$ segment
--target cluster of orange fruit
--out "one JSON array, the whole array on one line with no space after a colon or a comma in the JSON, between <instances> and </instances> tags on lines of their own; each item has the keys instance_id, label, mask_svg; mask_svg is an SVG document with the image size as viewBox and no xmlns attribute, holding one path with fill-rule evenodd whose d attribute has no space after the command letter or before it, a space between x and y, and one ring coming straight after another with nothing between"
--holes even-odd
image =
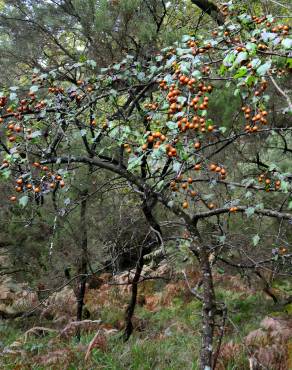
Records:
<instances>
[{"instance_id":1,"label":"cluster of orange fruit","mask_svg":"<svg viewBox=\"0 0 292 370\"><path fill-rule=\"evenodd\" d=\"M267 21L267 17L265 16L260 17L254 16L252 16L252 21L257 24L261 24L265 22L265 26L269 28L272 27L274 27L270 30L274 33L282 33L283 35L287 35L289 32L289 25L283 24L279 24L275 26L273 26L273 24L275 21L276 20Z\"/></svg>"},{"instance_id":2,"label":"cluster of orange fruit","mask_svg":"<svg viewBox=\"0 0 292 370\"><path fill-rule=\"evenodd\" d=\"M8 136L8 141L12 143L12 142L16 141L16 135L15 137L14 133L21 133L23 130L21 126L17 124L13 121L9 121L8 124L7 128L8 130L6 133L7 138Z\"/></svg>"},{"instance_id":3,"label":"cluster of orange fruit","mask_svg":"<svg viewBox=\"0 0 292 370\"><path fill-rule=\"evenodd\" d=\"M14 134L20 134L25 132L26 136L25 136L27 140L31 140L33 136L32 135L32 129L30 128L23 128L22 125L17 123L13 121L9 121L8 123L6 135L8 137L8 141L11 142L11 143L16 141L17 140L17 136Z\"/></svg>"},{"instance_id":4,"label":"cluster of orange fruit","mask_svg":"<svg viewBox=\"0 0 292 370\"><path fill-rule=\"evenodd\" d=\"M177 156L177 152L176 148L171 145L172 144L167 144L166 147L166 149L168 157L175 157Z\"/></svg>"},{"instance_id":5,"label":"cluster of orange fruit","mask_svg":"<svg viewBox=\"0 0 292 370\"><path fill-rule=\"evenodd\" d=\"M177 79L179 83L183 86L187 86L191 93L195 92L195 85L197 82L196 78L186 76L186 75L180 73L180 69L178 67L175 72L174 79ZM212 92L213 88L211 85L206 86L203 82L199 82L197 86L197 90L202 93ZM178 89L178 87L174 84L173 83L170 87L170 92L173 91L178 91L177 96L181 93ZM210 71L210 67L209 68L208 66L208 71ZM207 67L203 67L206 69Z\"/></svg>"},{"instance_id":6,"label":"cluster of orange fruit","mask_svg":"<svg viewBox=\"0 0 292 370\"><path fill-rule=\"evenodd\" d=\"M195 111L200 110L208 110L209 97L204 95L204 93L211 93L214 88L210 85L207 86L201 82L195 87L197 82L195 78L189 78L188 76L178 73L179 69L176 72L176 76L179 84L188 88L190 92L195 93L195 88L199 89L195 97L189 101L188 106ZM172 118L174 114L181 111L188 103L179 104L178 99L182 94L181 90L175 83L168 86L165 80L159 81L159 85L162 90L168 90L168 93L166 97L169 103L168 114L169 118ZM206 131L211 132L214 130L215 126L210 124L206 130L206 122L205 118L195 114L190 123L186 117L178 117L177 127L179 128L180 132L185 132L189 129L201 130L200 132L205 133ZM158 148L167 138L159 132L155 134L150 133L147 138L147 143L142 144L142 150L150 148L149 143L154 143L153 148ZM169 157L177 156L177 151L174 145L178 142L174 139L173 143L166 146L166 152ZM159 106L157 102L146 103L144 107L152 110L157 110ZM201 144L198 140L194 144L195 149L200 149ZM147 120L151 121L152 117L148 115Z\"/></svg>"},{"instance_id":7,"label":"cluster of orange fruit","mask_svg":"<svg viewBox=\"0 0 292 370\"><path fill-rule=\"evenodd\" d=\"M185 191L187 192L187 194L193 198L197 196L198 194L195 190L191 189L188 188L191 186L192 186L193 180L190 176L187 180L183 180L182 174L174 180L170 182L170 187L171 191L176 192L179 190L179 183L181 183L180 187ZM189 207L189 204L186 199L181 206L185 209Z\"/></svg>"},{"instance_id":8,"label":"cluster of orange fruit","mask_svg":"<svg viewBox=\"0 0 292 370\"><path fill-rule=\"evenodd\" d=\"M187 45L188 46L190 47L193 55L202 54L211 49L212 47L213 46L209 43L206 45L201 46L199 47L196 41L192 40L188 40Z\"/></svg>"},{"instance_id":9,"label":"cluster of orange fruit","mask_svg":"<svg viewBox=\"0 0 292 370\"><path fill-rule=\"evenodd\" d=\"M165 80L161 80L160 82L159 80L159 87L163 90L168 90L167 82Z\"/></svg>"},{"instance_id":10,"label":"cluster of orange fruit","mask_svg":"<svg viewBox=\"0 0 292 370\"><path fill-rule=\"evenodd\" d=\"M126 150L126 152L130 154L132 151L132 150L129 144L128 143L124 143L123 146Z\"/></svg>"},{"instance_id":11,"label":"cluster of orange fruit","mask_svg":"<svg viewBox=\"0 0 292 370\"><path fill-rule=\"evenodd\" d=\"M152 110L156 110L158 107L158 103L156 102L154 103L147 103L143 106L147 109Z\"/></svg>"},{"instance_id":12,"label":"cluster of orange fruit","mask_svg":"<svg viewBox=\"0 0 292 370\"><path fill-rule=\"evenodd\" d=\"M64 92L64 88L62 87L49 87L48 90L49 93L57 94L61 93L62 95Z\"/></svg>"},{"instance_id":13,"label":"cluster of orange fruit","mask_svg":"<svg viewBox=\"0 0 292 370\"><path fill-rule=\"evenodd\" d=\"M4 159L3 159L1 167L2 169L7 168L9 167L9 163L8 160Z\"/></svg>"},{"instance_id":14,"label":"cluster of orange fruit","mask_svg":"<svg viewBox=\"0 0 292 370\"><path fill-rule=\"evenodd\" d=\"M78 92L77 91L73 91L70 95L70 97L75 99L77 103L81 102L85 97L85 94L78 94Z\"/></svg>"},{"instance_id":15,"label":"cluster of orange fruit","mask_svg":"<svg viewBox=\"0 0 292 370\"><path fill-rule=\"evenodd\" d=\"M197 86L198 91L195 97L190 100L189 105L194 111L202 110L207 110L209 102L209 97L204 95L204 93L211 93L214 88L210 85L206 86L204 83L200 82ZM172 84L169 89L169 93L167 95L167 99L170 103L168 112L170 119L176 113L182 111L183 105L177 103L178 98L181 94L181 90L174 84ZM195 116L193 119L193 125L188 122L187 118L178 118L178 126L180 129L183 123L189 123L186 125L186 129L191 128L199 128L199 125L195 125L199 123L204 124L206 120L202 117ZM189 88L190 92L195 93L195 87L196 79L190 78L182 74L179 78L179 84L185 85ZM165 86L167 90L167 85L162 85ZM212 131L212 127L211 129L208 131ZM187 104L185 101L185 105Z\"/></svg>"},{"instance_id":16,"label":"cluster of orange fruit","mask_svg":"<svg viewBox=\"0 0 292 370\"><path fill-rule=\"evenodd\" d=\"M86 91L89 93L93 92L94 90L94 86L90 84L86 84L84 80L77 80L77 85L79 86L83 85L81 86L86 87Z\"/></svg>"},{"instance_id":17,"label":"cluster of orange fruit","mask_svg":"<svg viewBox=\"0 0 292 370\"><path fill-rule=\"evenodd\" d=\"M288 249L286 247L280 246L278 250L279 254L283 255L287 253L288 253Z\"/></svg>"},{"instance_id":18,"label":"cluster of orange fruit","mask_svg":"<svg viewBox=\"0 0 292 370\"><path fill-rule=\"evenodd\" d=\"M289 33L289 29L291 28L287 25L280 24L278 25L274 27L273 27L271 31L274 33L282 33L284 35L288 35Z\"/></svg>"},{"instance_id":19,"label":"cluster of orange fruit","mask_svg":"<svg viewBox=\"0 0 292 370\"><path fill-rule=\"evenodd\" d=\"M258 182L261 183L263 183L264 182L266 186L266 190L269 191L272 185L272 181L268 176L267 178L267 174L261 174L258 178ZM279 190L281 186L281 181L279 180L275 180L274 182L274 186L275 190Z\"/></svg>"},{"instance_id":20,"label":"cluster of orange fruit","mask_svg":"<svg viewBox=\"0 0 292 370\"><path fill-rule=\"evenodd\" d=\"M30 112L31 108L31 104L35 101L36 98L34 92L28 92L29 99L21 99L20 104L15 111L14 107L11 106L6 108L6 112L2 113L2 117L0 117L0 123L5 123L6 120L7 129L6 135L10 143L15 142L17 138L16 133L21 134L24 130L20 125L13 121L7 121L13 117L19 121L22 121L23 117L23 113ZM39 110L43 109L46 105L46 102L42 100L34 106L34 109ZM6 104L6 99L4 104L0 107L3 109ZM27 129L28 134L30 134L32 130ZM28 140L32 138L28 135Z\"/></svg>"},{"instance_id":21,"label":"cluster of orange fruit","mask_svg":"<svg viewBox=\"0 0 292 370\"><path fill-rule=\"evenodd\" d=\"M157 131L153 133L149 133L148 137L147 138L147 144L143 144L142 146L142 150L145 150L149 147L147 146L152 147L156 149L159 148L160 145L167 140L166 136L161 133L162 132Z\"/></svg>"},{"instance_id":22,"label":"cluster of orange fruit","mask_svg":"<svg viewBox=\"0 0 292 370\"><path fill-rule=\"evenodd\" d=\"M8 98L6 96L2 96L0 99L0 107L4 107L6 105Z\"/></svg>"},{"instance_id":23,"label":"cluster of orange fruit","mask_svg":"<svg viewBox=\"0 0 292 370\"><path fill-rule=\"evenodd\" d=\"M251 122L246 124L245 129L245 131L250 132L254 132L258 131L259 127L256 123L259 123L263 125L267 125L268 122L266 118L268 114L266 110L262 110L260 109L256 112L252 113L252 109L247 106L245 106L241 108L243 112L246 120Z\"/></svg>"},{"instance_id":24,"label":"cluster of orange fruit","mask_svg":"<svg viewBox=\"0 0 292 370\"><path fill-rule=\"evenodd\" d=\"M209 95L213 90L213 86L204 84L204 82L198 81L194 77L181 73L180 65L175 61L172 66L174 72L173 77L177 82L168 85L165 79L158 81L159 86L162 91L167 91L166 98L169 104L167 113L170 120L176 113L180 113L176 118L178 130L182 133L191 130L196 130L202 133L213 132L216 126L212 124L207 125L206 120L198 111L206 111L209 106ZM163 141L167 140L166 136L155 135L151 133L147 138L147 143L142 144L142 150L154 148L158 148ZM179 138L177 137L172 140L172 142L166 145L166 154L170 157L175 157L178 155L176 147ZM157 110L159 106L157 102L151 102L144 105L150 110ZM197 138L193 143L194 150L199 150L202 144ZM196 41L190 40L187 43L189 47L194 48L198 47ZM202 167L201 163L194 164L194 170L199 171ZM210 73L210 66L204 66L202 72L205 73ZM209 44L197 52L200 53L211 48ZM152 116L148 115L147 120L152 121ZM190 93L195 95L192 97L189 96ZM175 50L170 53L175 53ZM182 112L185 109L187 112Z\"/></svg>"},{"instance_id":25,"label":"cluster of orange fruit","mask_svg":"<svg viewBox=\"0 0 292 370\"><path fill-rule=\"evenodd\" d=\"M215 204L213 203L209 203L205 205L211 210L215 208ZM186 201L184 201L182 205L183 208L186 209L189 207L189 203Z\"/></svg>"},{"instance_id":26,"label":"cluster of orange fruit","mask_svg":"<svg viewBox=\"0 0 292 370\"><path fill-rule=\"evenodd\" d=\"M219 175L221 180L225 180L227 176L227 172L225 168L222 166L217 165L213 163L209 166L209 170L213 172L218 174Z\"/></svg>"},{"instance_id":27,"label":"cluster of orange fruit","mask_svg":"<svg viewBox=\"0 0 292 370\"><path fill-rule=\"evenodd\" d=\"M175 103L177 102L177 98L181 95L181 91L178 89L177 89L175 84L172 84L169 89L169 92L166 97L169 103Z\"/></svg>"},{"instance_id":28,"label":"cluster of orange fruit","mask_svg":"<svg viewBox=\"0 0 292 370\"><path fill-rule=\"evenodd\" d=\"M266 21L267 17L265 16L260 17L254 16L252 16L252 21L257 24L261 24Z\"/></svg>"},{"instance_id":29,"label":"cluster of orange fruit","mask_svg":"<svg viewBox=\"0 0 292 370\"><path fill-rule=\"evenodd\" d=\"M194 116L190 123L185 117L180 119L177 124L178 128L179 128L180 132L185 132L190 129L198 130L203 133L207 132L206 131L206 122L205 118L198 116ZM209 132L213 131L213 130L215 126L211 125L208 126L208 130Z\"/></svg>"},{"instance_id":30,"label":"cluster of orange fruit","mask_svg":"<svg viewBox=\"0 0 292 370\"><path fill-rule=\"evenodd\" d=\"M263 80L260 84L259 88L254 92L255 97L256 96L259 96L266 90L268 86L268 82L265 80Z\"/></svg>"},{"instance_id":31,"label":"cluster of orange fruit","mask_svg":"<svg viewBox=\"0 0 292 370\"><path fill-rule=\"evenodd\" d=\"M182 175L180 175L170 182L170 187L171 191L176 192L181 188L183 191L187 191L187 195L194 197L198 195L198 193L194 190L189 188L192 186L193 182L194 181L192 177L188 177L187 179L184 179ZM207 168L211 171L218 174L220 179L222 180L226 179L227 173L226 169L222 166L217 165L213 163ZM201 162L194 165L194 171L200 171L202 168ZM206 205L210 210L215 208L215 204L214 203L210 203ZM190 206L189 205L186 199L182 204L183 208L187 208ZM236 207L232 207L229 212L235 212L239 209Z\"/></svg>"},{"instance_id":32,"label":"cluster of orange fruit","mask_svg":"<svg viewBox=\"0 0 292 370\"><path fill-rule=\"evenodd\" d=\"M59 174L55 174L51 172L49 172L49 168L46 166L42 166L39 162L35 162L31 165L36 168L46 172L46 178L47 182L42 184L45 184L45 188L48 188L52 190L56 188L57 184L62 188L65 186L65 182ZM18 194L19 193L27 191L31 191L37 194L42 192L42 188L41 184L37 185L25 180L24 178L20 176L16 181L15 190ZM17 199L14 195L9 198L12 201L16 201ZM7 166L8 167L9 166L8 162L6 160Z\"/></svg>"}]
</instances>

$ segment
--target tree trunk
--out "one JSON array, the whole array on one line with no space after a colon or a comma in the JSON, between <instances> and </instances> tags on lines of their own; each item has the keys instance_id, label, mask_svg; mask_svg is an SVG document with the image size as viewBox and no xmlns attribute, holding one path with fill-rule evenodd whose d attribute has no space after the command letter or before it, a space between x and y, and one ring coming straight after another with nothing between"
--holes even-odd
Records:
<instances>
[{"instance_id":1,"label":"tree trunk","mask_svg":"<svg viewBox=\"0 0 292 370\"><path fill-rule=\"evenodd\" d=\"M188 228L197 241L194 252L198 259L201 273L202 275L202 305L203 303L202 312L202 338L200 354L200 370L209 370L213 369L213 355L214 351L213 347L214 339L214 332L216 311L216 301L211 267L209 259L208 247L204 244L196 224L191 226Z\"/></svg>"},{"instance_id":2,"label":"tree trunk","mask_svg":"<svg viewBox=\"0 0 292 370\"><path fill-rule=\"evenodd\" d=\"M224 16L216 4L208 0L191 0L191 2L202 10L202 12L206 13L215 20L218 24L219 25L223 25L224 23Z\"/></svg>"},{"instance_id":3,"label":"tree trunk","mask_svg":"<svg viewBox=\"0 0 292 370\"><path fill-rule=\"evenodd\" d=\"M135 275L132 281L132 284L131 299L128 306L126 310L125 320L125 324L124 339L126 341L129 339L133 331L133 328L132 319L137 301L138 285L143 268L144 264L144 260L145 250L142 246L140 253L137 263L136 268Z\"/></svg>"},{"instance_id":4,"label":"tree trunk","mask_svg":"<svg viewBox=\"0 0 292 370\"><path fill-rule=\"evenodd\" d=\"M79 264L78 273L80 276L78 285L77 296L77 313L76 317L77 321L82 321L82 316L84 303L84 299L86 288L86 284L87 276L86 278L87 270L87 243L88 245L87 230L86 214L87 208L87 196L88 192L84 191L82 194L83 198L81 202L80 222L81 230L81 254ZM76 336L78 341L80 340L80 327L78 327L76 332Z\"/></svg>"},{"instance_id":5,"label":"tree trunk","mask_svg":"<svg viewBox=\"0 0 292 370\"><path fill-rule=\"evenodd\" d=\"M152 237L150 236L151 239L146 238L145 242L140 251L139 257L137 262L136 267L135 275L132 281L131 299L127 308L125 318L125 323L124 340L127 341L130 337L133 331L132 319L134 312L137 300L138 289L138 285L143 268L144 264L144 256L151 251L151 247L148 246L152 244L151 242ZM149 225L155 232L155 236L157 240L157 244L160 245L162 241L161 238L162 236L160 227L158 223L152 213L152 210L156 202L148 199L143 202L142 210L147 221Z\"/></svg>"},{"instance_id":6,"label":"tree trunk","mask_svg":"<svg viewBox=\"0 0 292 370\"><path fill-rule=\"evenodd\" d=\"M215 320L216 306L214 289L212 273L208 257L208 254L203 245L199 254L200 258L200 267L202 275L203 300L202 317L202 340L200 356L200 370L211 370L213 365L213 346L214 332Z\"/></svg>"}]
</instances>

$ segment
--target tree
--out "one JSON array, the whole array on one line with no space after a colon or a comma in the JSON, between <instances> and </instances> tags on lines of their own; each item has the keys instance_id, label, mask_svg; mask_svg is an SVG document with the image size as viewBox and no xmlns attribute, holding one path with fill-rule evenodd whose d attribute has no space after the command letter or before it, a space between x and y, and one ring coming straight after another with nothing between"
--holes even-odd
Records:
<instances>
[{"instance_id":1,"label":"tree","mask_svg":"<svg viewBox=\"0 0 292 370\"><path fill-rule=\"evenodd\" d=\"M185 2L172 1L167 4L164 0L155 1L151 0L143 1L139 0L125 1L88 1L72 0L50 1L28 0L24 1L16 0L9 0L0 5L1 53L1 86L12 85L14 80L36 68L45 73L51 70L69 64L83 62L89 59L94 59L98 67L104 67L119 60L129 52L137 58L144 58L148 55L159 50L160 46L172 42L181 35L186 27L185 20L180 16L185 10ZM72 83L75 79L74 73L67 71L58 78L68 78ZM173 22L177 23L177 29L172 29Z\"/></svg>"},{"instance_id":2,"label":"tree","mask_svg":"<svg viewBox=\"0 0 292 370\"><path fill-rule=\"evenodd\" d=\"M38 200L50 191L65 189L76 165L103 169L127 180L131 189L140 196L143 212L151 225L155 207L159 204L185 224L189 249L197 258L201 274L201 291L190 288L192 292L202 303L202 341L200 361L200 369L215 368L223 334L227 308L216 299L212 270L214 264L222 262L242 270L264 268L284 270L291 259L286 247L290 232L288 227L291 222L291 174L286 168L290 153L291 129L287 122L291 109L291 102L284 86L291 70L289 26L277 21L271 16L252 16L231 4L223 9L227 20L210 34L187 35L173 46L162 50L160 54L139 60L129 54L120 62L102 69L99 75L92 74L83 78L84 69L95 65L91 60L68 68L78 77L77 86L58 82L60 74L67 73L63 68L44 74L39 73L34 76L27 95L13 86L9 94L3 93L0 104L2 108L1 119L5 131L1 143L5 155L1 169L4 176L14 175L16 182L16 191L21 194L19 205ZM137 287L144 255L143 248L138 262L133 290ZM154 231L159 246L163 243L163 231L156 221ZM224 122L209 109L213 104L222 116L225 108L228 114ZM228 100L218 105L222 90L226 88ZM215 349L215 329L219 323L220 329L217 349ZM263 241L267 245L260 257L257 249ZM280 98L273 107L272 100L277 93ZM11 195L11 202L17 201L17 196ZM272 235L264 235L268 227ZM281 231L281 244L277 237ZM265 225L261 231L260 223Z\"/></svg>"}]
</instances>

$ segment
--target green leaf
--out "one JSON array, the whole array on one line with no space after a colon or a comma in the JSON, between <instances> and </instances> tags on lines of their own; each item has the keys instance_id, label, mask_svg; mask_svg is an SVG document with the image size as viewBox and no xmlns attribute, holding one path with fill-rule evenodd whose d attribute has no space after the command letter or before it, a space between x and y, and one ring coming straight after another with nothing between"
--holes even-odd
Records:
<instances>
[{"instance_id":1,"label":"green leaf","mask_svg":"<svg viewBox=\"0 0 292 370\"><path fill-rule=\"evenodd\" d=\"M186 61L180 63L180 68L182 73L189 73L189 72L191 68L191 64L188 62L184 62Z\"/></svg>"},{"instance_id":2,"label":"green leaf","mask_svg":"<svg viewBox=\"0 0 292 370\"><path fill-rule=\"evenodd\" d=\"M247 69L244 65L243 67L239 68L237 72L234 76L234 78L239 78L245 76L247 73Z\"/></svg>"},{"instance_id":3,"label":"green leaf","mask_svg":"<svg viewBox=\"0 0 292 370\"><path fill-rule=\"evenodd\" d=\"M35 138L41 136L42 136L42 131L38 130L40 131L35 131L31 134L31 138Z\"/></svg>"},{"instance_id":4,"label":"green leaf","mask_svg":"<svg viewBox=\"0 0 292 370\"><path fill-rule=\"evenodd\" d=\"M192 76L195 78L200 79L202 77L202 73L198 70L194 70L192 73Z\"/></svg>"},{"instance_id":5,"label":"green leaf","mask_svg":"<svg viewBox=\"0 0 292 370\"><path fill-rule=\"evenodd\" d=\"M260 237L257 233L252 239L253 245L255 246L259 243L260 239Z\"/></svg>"},{"instance_id":6,"label":"green leaf","mask_svg":"<svg viewBox=\"0 0 292 370\"><path fill-rule=\"evenodd\" d=\"M138 166L142 163L142 157L144 156L139 156L141 157L132 157L129 159L127 168L128 170L132 170L134 168Z\"/></svg>"},{"instance_id":7,"label":"green leaf","mask_svg":"<svg viewBox=\"0 0 292 370\"><path fill-rule=\"evenodd\" d=\"M287 38L283 39L281 43L282 45L285 49L290 49L291 51L292 47L292 39L290 38Z\"/></svg>"},{"instance_id":8,"label":"green leaf","mask_svg":"<svg viewBox=\"0 0 292 370\"><path fill-rule=\"evenodd\" d=\"M236 57L236 54L233 52L231 52L227 54L223 61L223 65L226 67L231 67Z\"/></svg>"},{"instance_id":9,"label":"green leaf","mask_svg":"<svg viewBox=\"0 0 292 370\"><path fill-rule=\"evenodd\" d=\"M113 69L118 71L119 69L120 71L121 66L122 65L118 63L114 65L113 65L112 69L113 67Z\"/></svg>"},{"instance_id":10,"label":"green leaf","mask_svg":"<svg viewBox=\"0 0 292 370\"><path fill-rule=\"evenodd\" d=\"M80 55L79 60L79 62L83 63L86 62L87 59L85 55Z\"/></svg>"},{"instance_id":11,"label":"green leaf","mask_svg":"<svg viewBox=\"0 0 292 370\"><path fill-rule=\"evenodd\" d=\"M162 189L164 185L164 180L162 180L157 183L156 187L158 191Z\"/></svg>"},{"instance_id":12,"label":"green leaf","mask_svg":"<svg viewBox=\"0 0 292 370\"><path fill-rule=\"evenodd\" d=\"M256 77L252 76L248 76L246 79L246 82L247 86L251 86L257 81Z\"/></svg>"},{"instance_id":13,"label":"green leaf","mask_svg":"<svg viewBox=\"0 0 292 370\"><path fill-rule=\"evenodd\" d=\"M252 60L251 63L252 68L256 68L260 66L261 64L261 60L258 58L256 58Z\"/></svg>"},{"instance_id":14,"label":"green leaf","mask_svg":"<svg viewBox=\"0 0 292 370\"><path fill-rule=\"evenodd\" d=\"M227 70L226 66L222 64L220 67L219 72L220 75L223 76L225 75L223 74L225 74Z\"/></svg>"},{"instance_id":15,"label":"green leaf","mask_svg":"<svg viewBox=\"0 0 292 370\"><path fill-rule=\"evenodd\" d=\"M166 126L172 130L177 129L177 123L175 122L170 121L166 123Z\"/></svg>"},{"instance_id":16,"label":"green leaf","mask_svg":"<svg viewBox=\"0 0 292 370\"><path fill-rule=\"evenodd\" d=\"M191 39L191 36L189 35L183 35L182 38L182 42L186 42Z\"/></svg>"},{"instance_id":17,"label":"green leaf","mask_svg":"<svg viewBox=\"0 0 292 370\"><path fill-rule=\"evenodd\" d=\"M6 170L0 172L2 174L0 175L4 177L3 178L7 180L10 176L11 174L11 170L7 169L4 169Z\"/></svg>"},{"instance_id":18,"label":"green leaf","mask_svg":"<svg viewBox=\"0 0 292 370\"><path fill-rule=\"evenodd\" d=\"M226 240L226 236L224 235L220 236L219 235L218 239L220 243L224 244Z\"/></svg>"},{"instance_id":19,"label":"green leaf","mask_svg":"<svg viewBox=\"0 0 292 370\"><path fill-rule=\"evenodd\" d=\"M234 94L232 95L236 96L239 96L240 92L240 89L238 88L234 90Z\"/></svg>"},{"instance_id":20,"label":"green leaf","mask_svg":"<svg viewBox=\"0 0 292 370\"><path fill-rule=\"evenodd\" d=\"M248 51L252 52L256 51L257 47L258 46L254 43L248 42L245 46Z\"/></svg>"},{"instance_id":21,"label":"green leaf","mask_svg":"<svg viewBox=\"0 0 292 370\"><path fill-rule=\"evenodd\" d=\"M259 67L257 69L257 74L261 76L265 75L271 67L271 62L270 60L268 61Z\"/></svg>"},{"instance_id":22,"label":"green leaf","mask_svg":"<svg viewBox=\"0 0 292 370\"><path fill-rule=\"evenodd\" d=\"M200 196L203 198L201 199L207 200L211 200L214 196L214 194L204 194Z\"/></svg>"},{"instance_id":23,"label":"green leaf","mask_svg":"<svg viewBox=\"0 0 292 370\"><path fill-rule=\"evenodd\" d=\"M219 129L221 133L222 131L223 135L227 130L228 129L224 126L220 126Z\"/></svg>"},{"instance_id":24,"label":"green leaf","mask_svg":"<svg viewBox=\"0 0 292 370\"><path fill-rule=\"evenodd\" d=\"M39 86L38 85L34 85L30 87L30 92L33 93L37 92L39 90Z\"/></svg>"},{"instance_id":25,"label":"green leaf","mask_svg":"<svg viewBox=\"0 0 292 370\"><path fill-rule=\"evenodd\" d=\"M28 205L29 198L26 194L25 196L23 196L19 199L19 203L23 208L26 207L27 203Z\"/></svg>"},{"instance_id":26,"label":"green leaf","mask_svg":"<svg viewBox=\"0 0 292 370\"><path fill-rule=\"evenodd\" d=\"M287 193L289 189L289 183L285 181L281 181L281 185L280 189L284 192Z\"/></svg>"},{"instance_id":27,"label":"green leaf","mask_svg":"<svg viewBox=\"0 0 292 370\"><path fill-rule=\"evenodd\" d=\"M144 81L145 79L145 73L143 72L139 72L137 76L138 80L140 81Z\"/></svg>"},{"instance_id":28,"label":"green leaf","mask_svg":"<svg viewBox=\"0 0 292 370\"><path fill-rule=\"evenodd\" d=\"M278 170L278 166L274 163L271 163L269 166L269 171Z\"/></svg>"},{"instance_id":29,"label":"green leaf","mask_svg":"<svg viewBox=\"0 0 292 370\"><path fill-rule=\"evenodd\" d=\"M247 217L251 217L254 213L255 212L255 208L253 207L249 207L245 210L245 215L246 213Z\"/></svg>"},{"instance_id":30,"label":"green leaf","mask_svg":"<svg viewBox=\"0 0 292 370\"><path fill-rule=\"evenodd\" d=\"M177 102L181 104L184 104L186 102L187 98L183 96L179 96L177 99Z\"/></svg>"},{"instance_id":31,"label":"green leaf","mask_svg":"<svg viewBox=\"0 0 292 370\"><path fill-rule=\"evenodd\" d=\"M10 93L9 99L12 101L18 100L17 99L17 94L13 92L14 93Z\"/></svg>"},{"instance_id":32,"label":"green leaf","mask_svg":"<svg viewBox=\"0 0 292 370\"><path fill-rule=\"evenodd\" d=\"M235 61L234 64L237 64L235 65L242 63L240 62L244 61L248 59L248 53L246 52L240 52L237 56Z\"/></svg>"},{"instance_id":33,"label":"green leaf","mask_svg":"<svg viewBox=\"0 0 292 370\"><path fill-rule=\"evenodd\" d=\"M181 167L181 163L175 160L173 162L173 171L177 173L180 171Z\"/></svg>"},{"instance_id":34,"label":"green leaf","mask_svg":"<svg viewBox=\"0 0 292 370\"><path fill-rule=\"evenodd\" d=\"M93 68L95 68L97 65L96 61L92 60L87 60L86 63Z\"/></svg>"},{"instance_id":35,"label":"green leaf","mask_svg":"<svg viewBox=\"0 0 292 370\"><path fill-rule=\"evenodd\" d=\"M117 90L111 89L110 92L112 97L117 97L118 93Z\"/></svg>"}]
</instances>

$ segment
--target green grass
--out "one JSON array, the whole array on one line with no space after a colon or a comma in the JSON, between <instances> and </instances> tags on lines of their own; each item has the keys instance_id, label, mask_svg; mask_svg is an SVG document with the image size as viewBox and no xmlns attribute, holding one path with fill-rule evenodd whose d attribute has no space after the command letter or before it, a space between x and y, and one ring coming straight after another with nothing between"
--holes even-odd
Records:
<instances>
[{"instance_id":1,"label":"green grass","mask_svg":"<svg viewBox=\"0 0 292 370\"><path fill-rule=\"evenodd\" d=\"M200 343L201 304L196 299L185 302L183 295L172 299L170 306L162 306L157 312L150 312L144 307L138 306L134 317L144 323L140 332L136 331L127 343L123 343L120 332L108 338L108 350L104 352L94 349L90 360L85 364L84 360L85 352L80 350L80 346L86 347L93 337L94 333L82 336L80 345L73 337L70 341L56 339L56 334L39 338L29 337L27 342L21 347L25 352L25 356L0 356L0 368L7 369L31 369L40 370L44 369L81 370L85 369L128 370L171 370L180 369L193 370L198 369L198 358ZM242 338L252 330L257 329L262 318L273 311L274 307L271 301L266 299L263 293L249 294L217 287L217 299L225 302L228 307L230 321L227 322L227 332L224 342L232 340L236 343L242 343ZM19 320L12 322L0 321L0 335L1 347L9 345L22 336L27 329L35 325L49 326L48 323L37 323L33 320L24 322ZM54 350L63 348L71 349L69 363L56 365L52 367L44 366L37 363L37 356L42 355ZM122 308L105 307L100 309L100 316L104 322L114 325L123 318L124 313ZM229 362L226 369L233 370L247 368L247 356L243 353L238 353L235 359Z\"/></svg>"}]
</instances>

